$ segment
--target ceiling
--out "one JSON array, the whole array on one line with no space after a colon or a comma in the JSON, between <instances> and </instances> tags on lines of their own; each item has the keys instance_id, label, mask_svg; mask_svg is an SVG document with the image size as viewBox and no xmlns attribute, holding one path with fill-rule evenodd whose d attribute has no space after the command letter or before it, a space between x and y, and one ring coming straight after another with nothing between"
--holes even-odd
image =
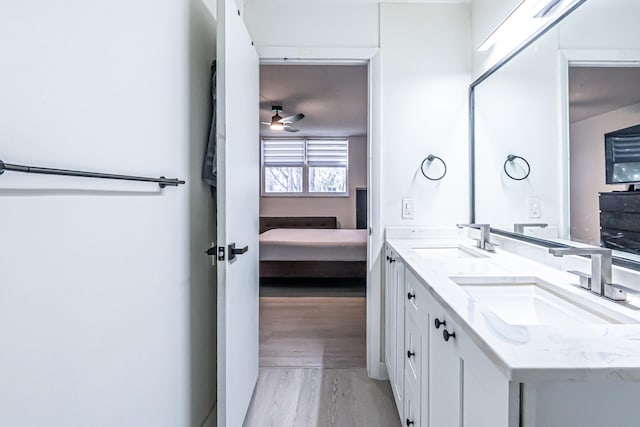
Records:
<instances>
[{"instance_id":1,"label":"ceiling","mask_svg":"<svg viewBox=\"0 0 640 427\"><path fill-rule=\"evenodd\" d=\"M316 136L330 137L364 135L367 131L367 65L260 65L260 121L270 122L272 114L271 105L281 105L285 109L280 115L285 116L303 113L305 118L293 124L300 132L273 131L267 125L260 125L260 135L269 137Z\"/></svg>"},{"instance_id":2,"label":"ceiling","mask_svg":"<svg viewBox=\"0 0 640 427\"><path fill-rule=\"evenodd\" d=\"M579 121L635 104L640 103L640 67L570 67L569 72L569 87L570 119L571 123Z\"/></svg>"}]
</instances>

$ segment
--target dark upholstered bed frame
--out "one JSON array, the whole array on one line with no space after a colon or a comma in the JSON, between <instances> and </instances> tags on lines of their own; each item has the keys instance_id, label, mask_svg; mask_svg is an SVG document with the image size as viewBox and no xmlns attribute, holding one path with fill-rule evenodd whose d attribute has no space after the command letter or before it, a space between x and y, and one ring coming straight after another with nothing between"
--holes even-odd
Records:
<instances>
[{"instance_id":1,"label":"dark upholstered bed frame","mask_svg":"<svg viewBox=\"0 0 640 427\"><path fill-rule=\"evenodd\" d=\"M285 278L366 278L366 261L260 261L260 278L269 278L278 277ZM337 225L336 217L260 217L260 233L277 228L313 228L336 229Z\"/></svg>"}]
</instances>

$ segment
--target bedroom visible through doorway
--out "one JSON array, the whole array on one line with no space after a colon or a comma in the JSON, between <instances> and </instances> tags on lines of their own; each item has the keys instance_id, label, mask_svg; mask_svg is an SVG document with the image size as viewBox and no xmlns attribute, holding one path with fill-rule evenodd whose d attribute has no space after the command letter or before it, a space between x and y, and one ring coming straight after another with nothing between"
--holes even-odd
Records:
<instances>
[{"instance_id":1,"label":"bedroom visible through doorway","mask_svg":"<svg viewBox=\"0 0 640 427\"><path fill-rule=\"evenodd\" d=\"M260 66L260 140L258 145L261 161L260 238L261 366L366 367L366 362L367 153L368 65L321 65L279 64ZM292 354L300 356L300 360L292 360ZM282 324L288 317L290 325ZM272 318L274 309L278 315Z\"/></svg>"},{"instance_id":2,"label":"bedroom visible through doorway","mask_svg":"<svg viewBox=\"0 0 640 427\"><path fill-rule=\"evenodd\" d=\"M318 65L280 64L260 66L260 140L256 143L261 157L260 204L260 374L245 426L263 425L267 418L275 423L290 418L313 418L317 425L325 425L321 419L344 400L346 407L353 408L353 401L376 402L369 414L383 425L392 425L398 417L388 382L372 380L367 375L367 342L368 140L368 65ZM338 389L345 390L338 396L331 396Z\"/></svg>"}]
</instances>

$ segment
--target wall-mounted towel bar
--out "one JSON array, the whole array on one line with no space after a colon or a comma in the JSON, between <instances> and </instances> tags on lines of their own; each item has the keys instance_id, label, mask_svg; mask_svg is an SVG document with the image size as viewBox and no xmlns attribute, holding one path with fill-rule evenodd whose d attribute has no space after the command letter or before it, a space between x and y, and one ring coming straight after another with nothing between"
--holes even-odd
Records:
<instances>
[{"instance_id":1,"label":"wall-mounted towel bar","mask_svg":"<svg viewBox=\"0 0 640 427\"><path fill-rule=\"evenodd\" d=\"M5 163L0 159L0 175L7 171L53 175L69 176L93 178L121 180L149 182L157 183L162 188L169 186L177 186L181 184L185 184L185 181L177 179L170 179L163 177L155 178L121 175L71 170L37 167Z\"/></svg>"}]
</instances>

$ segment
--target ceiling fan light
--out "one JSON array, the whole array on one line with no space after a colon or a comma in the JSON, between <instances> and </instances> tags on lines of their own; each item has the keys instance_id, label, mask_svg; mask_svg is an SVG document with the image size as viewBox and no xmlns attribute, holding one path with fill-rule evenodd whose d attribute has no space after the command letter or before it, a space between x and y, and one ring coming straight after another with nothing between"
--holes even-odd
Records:
<instances>
[{"instance_id":1,"label":"ceiling fan light","mask_svg":"<svg viewBox=\"0 0 640 427\"><path fill-rule=\"evenodd\" d=\"M271 129L274 130L282 130L284 129L284 125L281 123L276 122L272 122L272 123L270 126Z\"/></svg>"}]
</instances>

